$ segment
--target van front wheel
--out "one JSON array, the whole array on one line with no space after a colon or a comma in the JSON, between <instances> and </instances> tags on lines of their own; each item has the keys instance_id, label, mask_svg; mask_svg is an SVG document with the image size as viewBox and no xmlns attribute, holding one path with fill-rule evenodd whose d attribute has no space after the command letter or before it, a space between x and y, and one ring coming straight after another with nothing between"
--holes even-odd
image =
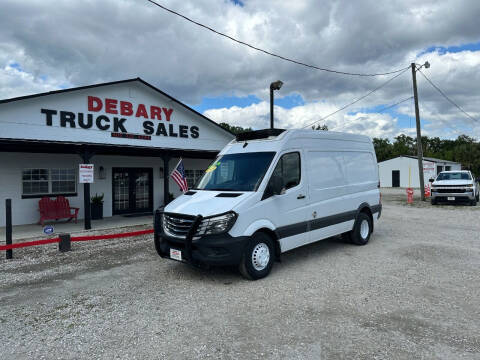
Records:
<instances>
[{"instance_id":1,"label":"van front wheel","mask_svg":"<svg viewBox=\"0 0 480 360\"><path fill-rule=\"evenodd\" d=\"M274 248L272 240L267 234L260 232L252 236L246 246L239 267L240 272L246 279L255 280L265 277L270 273L274 260Z\"/></svg>"},{"instance_id":2,"label":"van front wheel","mask_svg":"<svg viewBox=\"0 0 480 360\"><path fill-rule=\"evenodd\" d=\"M353 230L349 233L350 240L353 244L360 245L364 245L368 243L372 230L372 221L370 217L364 212L360 212L357 217L354 226Z\"/></svg>"}]
</instances>

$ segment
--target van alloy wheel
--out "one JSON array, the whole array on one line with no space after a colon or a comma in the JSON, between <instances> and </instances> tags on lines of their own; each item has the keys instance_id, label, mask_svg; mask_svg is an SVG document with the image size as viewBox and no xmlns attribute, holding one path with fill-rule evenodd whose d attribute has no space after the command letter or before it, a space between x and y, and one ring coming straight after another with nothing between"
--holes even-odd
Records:
<instances>
[{"instance_id":1,"label":"van alloy wheel","mask_svg":"<svg viewBox=\"0 0 480 360\"><path fill-rule=\"evenodd\" d=\"M274 260L274 240L267 234L262 232L258 232L253 234L246 245L239 267L240 272L246 279L255 280L265 277L270 273Z\"/></svg>"}]
</instances>

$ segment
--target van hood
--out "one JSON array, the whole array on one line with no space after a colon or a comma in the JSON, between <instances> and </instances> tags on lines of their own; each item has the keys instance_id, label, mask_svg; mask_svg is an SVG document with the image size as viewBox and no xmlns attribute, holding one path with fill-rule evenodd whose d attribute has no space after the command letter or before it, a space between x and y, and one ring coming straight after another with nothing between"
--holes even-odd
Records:
<instances>
[{"instance_id":1,"label":"van hood","mask_svg":"<svg viewBox=\"0 0 480 360\"><path fill-rule=\"evenodd\" d=\"M458 186L474 184L472 180L441 180L439 181L435 181L431 184L434 186Z\"/></svg>"},{"instance_id":2,"label":"van hood","mask_svg":"<svg viewBox=\"0 0 480 360\"><path fill-rule=\"evenodd\" d=\"M239 204L256 193L254 192L231 192L196 190L192 190L196 193L192 195L182 195L167 205L164 210L166 212L170 212L195 216L200 214L204 217L224 213L232 210ZM224 197L221 195L230 195L232 194L241 194L235 197ZM220 194L220 197L216 196Z\"/></svg>"}]
</instances>

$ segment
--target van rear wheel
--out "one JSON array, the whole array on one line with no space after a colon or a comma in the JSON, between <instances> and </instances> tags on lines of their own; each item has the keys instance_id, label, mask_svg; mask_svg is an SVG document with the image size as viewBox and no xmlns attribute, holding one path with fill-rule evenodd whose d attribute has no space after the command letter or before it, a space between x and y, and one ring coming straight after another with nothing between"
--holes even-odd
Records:
<instances>
[{"instance_id":1,"label":"van rear wheel","mask_svg":"<svg viewBox=\"0 0 480 360\"><path fill-rule=\"evenodd\" d=\"M247 244L239 266L240 273L246 278L252 280L256 280L267 276L270 272L273 265L275 253L272 239L266 233L259 232L252 236Z\"/></svg>"},{"instance_id":2,"label":"van rear wheel","mask_svg":"<svg viewBox=\"0 0 480 360\"><path fill-rule=\"evenodd\" d=\"M372 219L364 212L360 212L357 216L353 229L349 234L350 241L354 244L359 245L365 245L368 243L372 230Z\"/></svg>"}]
</instances>

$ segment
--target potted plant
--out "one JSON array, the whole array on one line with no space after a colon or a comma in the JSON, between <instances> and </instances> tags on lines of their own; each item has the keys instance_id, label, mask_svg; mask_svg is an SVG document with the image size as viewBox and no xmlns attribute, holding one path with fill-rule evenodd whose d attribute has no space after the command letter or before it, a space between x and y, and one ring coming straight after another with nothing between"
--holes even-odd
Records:
<instances>
[{"instance_id":1,"label":"potted plant","mask_svg":"<svg viewBox=\"0 0 480 360\"><path fill-rule=\"evenodd\" d=\"M103 219L103 204L104 194L98 195L96 192L95 196L91 197L91 218L92 220L96 220Z\"/></svg>"}]
</instances>

